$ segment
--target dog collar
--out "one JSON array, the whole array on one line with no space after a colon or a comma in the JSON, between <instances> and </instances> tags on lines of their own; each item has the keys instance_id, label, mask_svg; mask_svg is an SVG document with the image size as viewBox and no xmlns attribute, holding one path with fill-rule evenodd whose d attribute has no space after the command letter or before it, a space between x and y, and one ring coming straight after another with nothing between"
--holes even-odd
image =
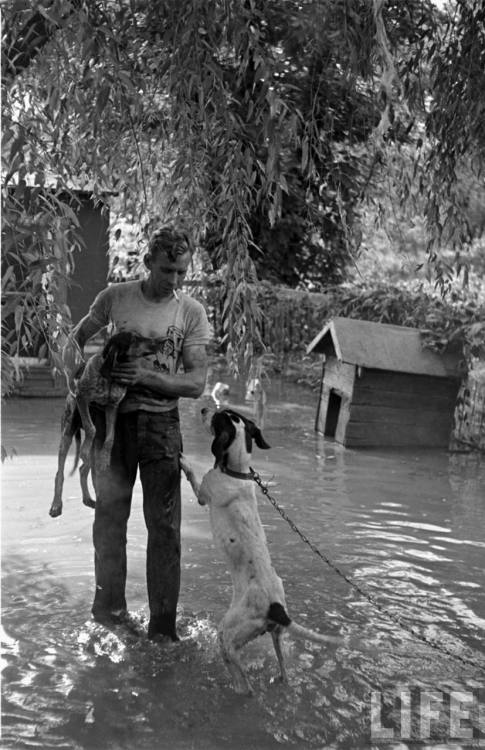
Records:
<instances>
[{"instance_id":1,"label":"dog collar","mask_svg":"<svg viewBox=\"0 0 485 750\"><path fill-rule=\"evenodd\" d=\"M253 480L254 476L254 473L252 469L247 473L237 472L229 469L229 468L223 466L219 466L220 470L224 473L230 476L238 479L247 480Z\"/></svg>"}]
</instances>

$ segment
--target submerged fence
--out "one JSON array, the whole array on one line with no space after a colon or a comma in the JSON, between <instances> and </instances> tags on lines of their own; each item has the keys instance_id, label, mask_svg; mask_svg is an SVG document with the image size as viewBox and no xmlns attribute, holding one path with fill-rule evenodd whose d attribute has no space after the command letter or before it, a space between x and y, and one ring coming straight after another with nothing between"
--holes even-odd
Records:
<instances>
[{"instance_id":1,"label":"submerged fence","mask_svg":"<svg viewBox=\"0 0 485 750\"><path fill-rule=\"evenodd\" d=\"M321 328L331 313L332 294L314 293L275 286L266 282L262 282L255 287L258 304L263 314L261 330L262 342L265 348L277 358L304 352L307 345ZM223 322L223 285L218 281L192 279L184 283L189 293L204 303L217 340L222 340L224 331Z\"/></svg>"},{"instance_id":2,"label":"submerged fence","mask_svg":"<svg viewBox=\"0 0 485 750\"><path fill-rule=\"evenodd\" d=\"M321 364L317 355L302 362L307 345L331 316L338 314L354 316L352 310L346 309L336 312L339 306L333 288L326 293L315 293L280 287L262 281L256 288L257 300L263 314L262 331L262 343L280 369L287 372L299 367L299 380L306 382L314 387L318 387L321 371ZM457 400L454 417L454 427L450 440L450 449L454 451L466 451L477 450L485 453L485 362L478 362L470 371L461 386ZM221 342L223 338L223 284L219 281L193 279L185 283L193 295L200 298L207 310L217 341Z\"/></svg>"},{"instance_id":3,"label":"submerged fence","mask_svg":"<svg viewBox=\"0 0 485 750\"><path fill-rule=\"evenodd\" d=\"M454 417L454 428L450 443L450 450L463 451L477 450L485 453L485 362L478 362L470 371L461 386L457 399Z\"/></svg>"}]
</instances>

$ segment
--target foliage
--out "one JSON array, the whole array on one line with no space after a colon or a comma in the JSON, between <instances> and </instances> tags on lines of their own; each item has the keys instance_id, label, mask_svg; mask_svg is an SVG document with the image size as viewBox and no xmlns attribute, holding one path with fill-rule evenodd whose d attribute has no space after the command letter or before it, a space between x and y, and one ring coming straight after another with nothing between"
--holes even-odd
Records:
<instances>
[{"instance_id":1,"label":"foliage","mask_svg":"<svg viewBox=\"0 0 485 750\"><path fill-rule=\"evenodd\" d=\"M483 94L485 90L485 4L481 1L458 0L455 12L448 17L439 37L428 51L433 102L427 113L425 124L431 147L426 157L425 166L431 176L425 192L427 221L438 230L440 238L457 243L470 239L468 223L463 221L460 201L456 201L456 170L462 166L466 156L474 160L481 171L485 154L485 139L483 127Z\"/></svg>"},{"instance_id":2,"label":"foliage","mask_svg":"<svg viewBox=\"0 0 485 750\"><path fill-rule=\"evenodd\" d=\"M454 429L451 440L450 448L455 451L466 451L473 450L485 452L485 368L482 364L471 371L468 378L462 384L457 399L454 418Z\"/></svg>"},{"instance_id":3,"label":"foliage","mask_svg":"<svg viewBox=\"0 0 485 750\"><path fill-rule=\"evenodd\" d=\"M379 284L369 288L368 284L360 284L350 287L341 287L332 306L332 314L390 324L419 328L423 334L423 343L428 347L440 352L453 350L463 355L464 364L471 362L473 358L485 356L485 304L482 295L460 290L456 290L446 299L430 290L426 291L425 284L408 283L399 285Z\"/></svg>"},{"instance_id":4,"label":"foliage","mask_svg":"<svg viewBox=\"0 0 485 750\"><path fill-rule=\"evenodd\" d=\"M66 335L69 321L69 310L65 302L69 256L74 249L81 246L80 239L72 228L78 226L77 217L68 197L53 192L41 193L39 188L28 189L23 183L8 190L4 201L2 239L2 396L8 393L20 376L17 360L19 355L58 358L59 342Z\"/></svg>"},{"instance_id":5,"label":"foliage","mask_svg":"<svg viewBox=\"0 0 485 750\"><path fill-rule=\"evenodd\" d=\"M60 292L77 236L73 187L87 188L97 199L107 190L117 191L127 213L146 230L162 220L188 221L197 241L224 275L223 334L228 352L248 356L260 348L264 317L258 304L255 277L321 287L340 280L358 245L358 203L377 186L392 161L392 187L398 199L421 199L427 228L454 241L464 236L455 185L457 170L473 158L483 163L483 2L459 0L453 13L443 17L431 1L364 0L230 0L207 3L199 0L101 0L13 0L5 10L4 69L4 194L6 319L14 318L13 334L6 337L8 355L32 344L39 330L49 343L69 321ZM24 201L25 187L33 187L32 200ZM14 202L8 197L8 185L16 186Z\"/></svg>"},{"instance_id":6,"label":"foliage","mask_svg":"<svg viewBox=\"0 0 485 750\"><path fill-rule=\"evenodd\" d=\"M332 287L324 294L298 292L263 284L258 285L258 301L264 316L263 340L273 368L286 371L315 388L319 383L321 365L319 357L305 356L306 347L330 318L340 316L389 324L419 328L423 335L423 345L439 352L453 352L462 358L463 372L472 367L474 360L485 358L485 306L483 294L478 290L474 292L457 289L446 300L425 282L401 282L396 284L360 282ZM217 329L218 318L216 314L212 319ZM212 295L212 311L217 309Z\"/></svg>"},{"instance_id":7,"label":"foliage","mask_svg":"<svg viewBox=\"0 0 485 750\"><path fill-rule=\"evenodd\" d=\"M394 80L399 82L401 97L394 96L392 129L399 128L407 133L396 149L396 142L381 144L378 156L383 165L381 173L385 181L381 188L374 183L371 199L384 212L388 198L392 195L392 208L404 206L413 214L423 218L427 236L429 259L436 277L443 287L447 286L456 271L461 269L466 248L472 239L483 232L483 210L479 208L480 217L477 222L477 207L473 206L475 194L483 205L483 169L485 150L483 131L483 113L485 82L485 5L482 0L458 0L449 3L439 17L417 25L415 47L399 57ZM462 250L451 261L440 254L442 247ZM385 198L375 192L384 191Z\"/></svg>"}]
</instances>

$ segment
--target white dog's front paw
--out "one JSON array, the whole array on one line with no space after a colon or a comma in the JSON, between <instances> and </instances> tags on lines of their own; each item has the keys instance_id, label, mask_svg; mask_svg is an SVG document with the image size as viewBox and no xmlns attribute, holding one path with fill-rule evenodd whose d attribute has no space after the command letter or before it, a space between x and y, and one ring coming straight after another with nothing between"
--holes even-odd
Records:
<instances>
[{"instance_id":1,"label":"white dog's front paw","mask_svg":"<svg viewBox=\"0 0 485 750\"><path fill-rule=\"evenodd\" d=\"M191 465L187 458L184 454L181 453L179 457L179 461L181 470L188 476L188 475L193 474L193 470Z\"/></svg>"}]
</instances>

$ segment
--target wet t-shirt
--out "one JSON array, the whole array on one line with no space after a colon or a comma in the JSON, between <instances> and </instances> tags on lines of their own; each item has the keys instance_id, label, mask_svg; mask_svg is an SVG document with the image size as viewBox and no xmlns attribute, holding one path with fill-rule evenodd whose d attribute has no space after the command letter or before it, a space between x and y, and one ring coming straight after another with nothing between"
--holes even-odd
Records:
<instances>
[{"instance_id":1,"label":"wet t-shirt","mask_svg":"<svg viewBox=\"0 0 485 750\"><path fill-rule=\"evenodd\" d=\"M208 344L211 335L210 328L204 308L198 301L179 291L166 300L155 302L146 299L142 291L142 282L138 280L113 284L99 293L91 306L89 313L92 320L101 326L110 326L110 334L127 331L139 334L147 340L141 356L157 371L172 375L176 374L181 364L184 347ZM126 396L120 406L122 412L141 410L161 412L174 408L177 404L178 398L166 398L143 386L136 385L129 388Z\"/></svg>"}]
</instances>

